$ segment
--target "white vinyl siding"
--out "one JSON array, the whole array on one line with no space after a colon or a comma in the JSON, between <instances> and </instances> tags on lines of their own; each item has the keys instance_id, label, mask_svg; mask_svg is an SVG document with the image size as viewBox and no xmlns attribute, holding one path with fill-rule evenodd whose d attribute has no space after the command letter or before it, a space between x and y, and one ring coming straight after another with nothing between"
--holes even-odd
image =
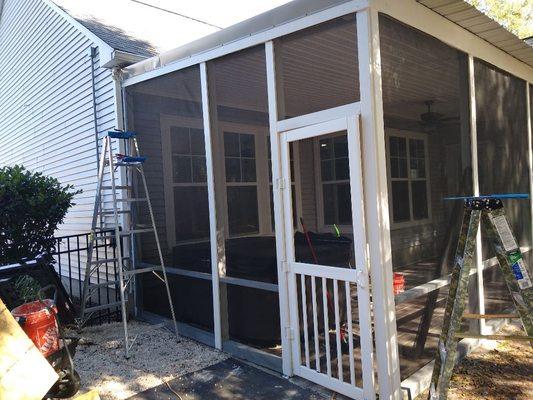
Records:
<instances>
[{"instance_id":1,"label":"white vinyl siding","mask_svg":"<svg viewBox=\"0 0 533 400\"><path fill-rule=\"evenodd\" d=\"M41 0L5 0L0 21L0 122L0 166L22 164L28 169L58 178L64 184L71 184L84 191L73 200L76 204L69 212L56 235L65 235L87 232L90 227L95 192L97 167L95 143L90 48L97 46L75 26ZM97 125L100 137L115 126L116 113L115 109L114 86L110 70L100 67L98 53L94 60Z\"/></svg>"}]
</instances>

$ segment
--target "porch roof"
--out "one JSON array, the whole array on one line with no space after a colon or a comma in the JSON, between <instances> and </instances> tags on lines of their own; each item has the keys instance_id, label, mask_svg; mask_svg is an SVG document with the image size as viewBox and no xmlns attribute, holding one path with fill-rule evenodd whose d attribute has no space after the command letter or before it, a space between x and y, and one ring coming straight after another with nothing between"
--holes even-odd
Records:
<instances>
[{"instance_id":1,"label":"porch roof","mask_svg":"<svg viewBox=\"0 0 533 400\"><path fill-rule=\"evenodd\" d=\"M288 23L346 3L358 3L354 0L295 0L288 3L184 45L139 62L124 69L126 79L147 73L152 72L214 49L230 45L242 39L259 34ZM497 22L463 0L415 0L420 4L430 9L527 65L533 68L533 47L509 31Z\"/></svg>"}]
</instances>

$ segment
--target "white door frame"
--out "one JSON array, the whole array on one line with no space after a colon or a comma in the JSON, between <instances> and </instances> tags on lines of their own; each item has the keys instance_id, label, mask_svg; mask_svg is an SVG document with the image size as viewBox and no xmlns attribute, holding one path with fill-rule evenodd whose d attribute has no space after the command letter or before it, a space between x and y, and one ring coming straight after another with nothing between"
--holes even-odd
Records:
<instances>
[{"instance_id":1,"label":"white door frame","mask_svg":"<svg viewBox=\"0 0 533 400\"><path fill-rule=\"evenodd\" d=\"M366 234L364 220L363 188L361 160L360 125L358 103L344 108L321 111L313 114L312 120L307 119L303 121L301 127L279 132L282 177L280 186L282 193L282 206L277 221L281 220L284 231L286 259L284 268L287 273L289 311L292 364L292 369L294 373L345 395L358 399L375 399L372 329L371 321L368 259L366 249ZM357 261L356 269L321 266L295 262L294 229L292 218L292 193L290 172L289 143L346 130L348 140L352 219L359 222L353 224L354 252ZM315 279L320 277L324 283L325 278L357 283L361 352L361 365L363 376L363 387L357 387L355 383L353 360L350 364L351 379L348 383L331 376L331 367L328 363L327 374L310 368L308 351L306 351L306 365L301 365L297 289L297 273L312 276L313 288ZM336 303L336 321L338 325L338 308ZM353 356L352 340L350 340L350 349ZM351 336L351 322L349 318L349 332ZM337 342L341 334L337 328ZM310 346L305 339L306 350ZM333 290L337 295L337 284ZM313 291L313 302L317 302ZM340 362L337 368L342 368ZM347 304L348 310L352 307ZM316 311L314 316L316 321Z\"/></svg>"}]
</instances>

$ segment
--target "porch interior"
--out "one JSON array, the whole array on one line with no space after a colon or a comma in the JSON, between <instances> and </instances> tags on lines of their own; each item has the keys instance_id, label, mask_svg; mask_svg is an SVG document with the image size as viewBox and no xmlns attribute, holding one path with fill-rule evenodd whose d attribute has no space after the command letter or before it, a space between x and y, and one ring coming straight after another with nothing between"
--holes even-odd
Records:
<instances>
[{"instance_id":1,"label":"porch interior","mask_svg":"<svg viewBox=\"0 0 533 400\"><path fill-rule=\"evenodd\" d=\"M383 102L393 270L405 278L405 291L450 274L462 215L461 204L442 200L447 196L472 194L472 156L470 148L468 65L467 55L382 14L380 21ZM280 357L281 345L274 215L268 104L264 46L258 46L208 62L213 176L216 201L217 251L225 263L221 286L221 300L228 324L225 339ZM179 321L208 332L214 332L211 272L212 249L208 200L208 178L199 67L193 66L127 88L128 128L138 132L141 151L148 157L145 170ZM340 132L323 137L295 142L290 149L292 207L296 260L317 264L353 268L358 261L354 257L348 164L361 161L348 159L346 132ZM355 15L349 15L281 38L275 42L278 83L278 119L285 119L360 101ZM516 108L524 82L475 59L479 180L481 193L528 192L525 109ZM340 321L321 322L330 306L319 283L301 276L299 292L302 365L323 368L328 363L327 340L334 374L344 374L344 380L349 382L351 364L346 340L338 346L337 335L348 335L346 326L351 320L355 360L354 373L357 380L361 378L357 286L349 284L350 290L337 298ZM427 364L435 356L447 287L426 295L396 304L396 315L402 380ZM511 305L498 268L488 267L484 273L486 313L502 311ZM514 232L526 251L531 247L529 204L510 201L506 206ZM141 284L142 309L167 318L163 288L154 278L145 277ZM142 263L157 264L156 244L147 235L137 246ZM484 245L483 258L489 266L494 256ZM469 295L474 299L478 296L474 274ZM147 219L147 210L139 209L138 219ZM302 300L312 298L315 290L316 306ZM470 311L477 311L476 300L470 302ZM346 284L340 280L338 290L342 293ZM335 370L341 357L342 368Z\"/></svg>"}]
</instances>

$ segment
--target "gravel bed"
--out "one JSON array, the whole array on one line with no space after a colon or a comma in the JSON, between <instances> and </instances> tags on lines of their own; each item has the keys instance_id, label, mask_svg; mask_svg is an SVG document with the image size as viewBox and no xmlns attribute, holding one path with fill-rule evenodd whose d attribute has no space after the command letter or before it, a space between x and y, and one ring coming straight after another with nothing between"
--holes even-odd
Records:
<instances>
[{"instance_id":1,"label":"gravel bed","mask_svg":"<svg viewBox=\"0 0 533 400\"><path fill-rule=\"evenodd\" d=\"M131 359L125 360L122 340L123 332L121 323L113 323L84 329L74 360L75 368L80 375L82 382L80 393L93 389L97 390L102 400L121 400L182 375L202 369L228 358L227 354L183 337L177 339L174 334L161 325L152 325L132 320L128 325L131 337L137 337L131 350Z\"/></svg>"}]
</instances>

